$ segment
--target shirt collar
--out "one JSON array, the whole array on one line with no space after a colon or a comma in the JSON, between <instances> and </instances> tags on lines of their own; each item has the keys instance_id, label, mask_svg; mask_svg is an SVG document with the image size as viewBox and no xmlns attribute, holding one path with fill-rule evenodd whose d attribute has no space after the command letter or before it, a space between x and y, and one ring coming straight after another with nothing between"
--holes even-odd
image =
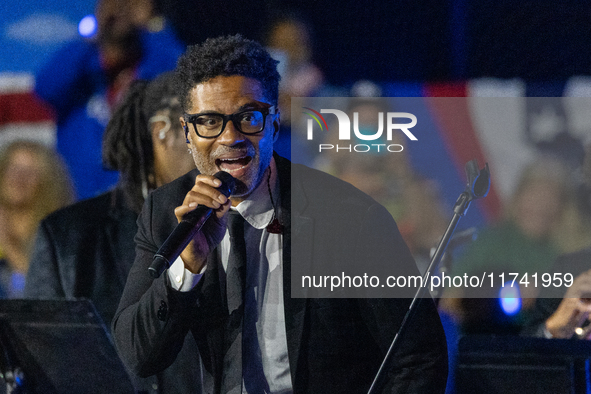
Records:
<instances>
[{"instance_id":1,"label":"shirt collar","mask_svg":"<svg viewBox=\"0 0 591 394\"><path fill-rule=\"evenodd\" d=\"M273 158L267 170L263 176L263 180L247 198L235 207L231 207L231 209L238 211L245 220L252 226L257 229L264 229L271 223L274 217L274 211L273 204L278 207L279 201L279 190L277 179L277 169ZM273 203L269 194L268 182L270 182L270 188L273 195ZM268 177L268 171L272 171L270 179Z\"/></svg>"}]
</instances>

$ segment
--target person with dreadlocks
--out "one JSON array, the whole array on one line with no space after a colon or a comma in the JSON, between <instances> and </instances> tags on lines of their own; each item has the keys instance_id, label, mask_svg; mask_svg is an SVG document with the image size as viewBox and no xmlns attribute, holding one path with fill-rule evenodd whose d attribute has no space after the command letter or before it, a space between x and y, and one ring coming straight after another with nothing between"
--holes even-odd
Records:
<instances>
[{"instance_id":1,"label":"person with dreadlocks","mask_svg":"<svg viewBox=\"0 0 591 394\"><path fill-rule=\"evenodd\" d=\"M125 99L116 110L105 131L103 142L103 160L107 166L120 172L119 182L115 188L108 192L57 211L42 221L37 236L27 277L24 297L37 299L76 298L86 298L92 301L106 324L110 324L117 307L134 255L134 237L137 230L136 220L145 199L150 191L177 178L194 168L192 157L188 154L182 129L178 120L182 111L172 81L172 75L166 72L151 82L139 81L133 85ZM180 389L185 385L193 388L200 383L200 370L196 348L189 337L186 346L192 353L190 357L180 357L175 364L157 376L137 381L138 388L147 387L150 392L167 392ZM177 370L183 370L182 377L177 376Z\"/></svg>"}]
</instances>

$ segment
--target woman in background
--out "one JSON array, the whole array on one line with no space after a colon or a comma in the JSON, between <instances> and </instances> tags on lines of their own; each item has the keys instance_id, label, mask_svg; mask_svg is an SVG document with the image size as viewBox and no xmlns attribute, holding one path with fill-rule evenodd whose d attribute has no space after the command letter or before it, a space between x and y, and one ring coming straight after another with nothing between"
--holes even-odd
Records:
<instances>
[{"instance_id":1,"label":"woman in background","mask_svg":"<svg viewBox=\"0 0 591 394\"><path fill-rule=\"evenodd\" d=\"M73 202L73 192L69 176L63 163L57 154L50 148L34 141L16 141L7 146L0 155L0 298L20 298L23 294L26 274L28 269L30 255L33 248L34 236L40 221L50 213Z\"/></svg>"}]
</instances>

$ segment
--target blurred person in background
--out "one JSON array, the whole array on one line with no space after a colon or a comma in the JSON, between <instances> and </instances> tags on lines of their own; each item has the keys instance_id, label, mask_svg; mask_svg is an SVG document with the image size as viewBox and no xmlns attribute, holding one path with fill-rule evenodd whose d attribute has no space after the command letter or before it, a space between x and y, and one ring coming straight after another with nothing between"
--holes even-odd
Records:
<instances>
[{"instance_id":1,"label":"blurred person in background","mask_svg":"<svg viewBox=\"0 0 591 394\"><path fill-rule=\"evenodd\" d=\"M80 39L67 45L56 53L37 75L35 89L36 93L54 108L57 118L57 150L64 158L73 178L78 197L82 199L92 197L107 190L116 183L118 174L103 167L101 159L101 144L103 132L113 109L121 100L133 80L138 79L151 80L162 72L174 69L177 58L184 50L184 45L179 42L152 0L132 0L124 2L116 0L99 0L96 5L97 33L90 39Z\"/></svg>"},{"instance_id":2,"label":"blurred person in background","mask_svg":"<svg viewBox=\"0 0 591 394\"><path fill-rule=\"evenodd\" d=\"M574 205L575 197L568 169L561 160L546 156L542 156L527 167L523 172L517 187L509 204L505 206L505 220L482 231L475 242L469 245L452 269L452 275L478 275L494 273L518 273L520 279L525 272L531 275L535 273L541 274L549 271L556 257L567 248L559 240L565 237L563 221L568 219L566 213ZM531 314L539 288L532 286L519 286L521 309L516 315L509 317L503 314L498 301L500 284L493 289L487 288L485 293L468 293L463 289L458 288L446 291L440 305L446 311L457 318L466 333L501 333L517 334ZM507 276L507 280L514 278Z\"/></svg>"},{"instance_id":3,"label":"blurred person in background","mask_svg":"<svg viewBox=\"0 0 591 394\"><path fill-rule=\"evenodd\" d=\"M35 235L40 221L48 214L72 202L73 194L71 182L64 164L57 154L50 148L36 142L28 141L16 141L7 146L0 155L0 298L18 298L22 297Z\"/></svg>"},{"instance_id":4,"label":"blurred person in background","mask_svg":"<svg viewBox=\"0 0 591 394\"><path fill-rule=\"evenodd\" d=\"M574 279L569 288L550 286L542 290L540 296L536 301L535 308L523 332L526 335L548 338L571 339L571 338L591 340L591 326L588 321L591 313L591 248L588 247L575 252L559 256L552 269L548 271L554 279L555 273L562 278L569 273ZM584 169L587 187L591 187L591 144L587 144ZM588 237L591 242L591 236Z\"/></svg>"},{"instance_id":5,"label":"blurred person in background","mask_svg":"<svg viewBox=\"0 0 591 394\"><path fill-rule=\"evenodd\" d=\"M291 97L333 96L334 92L330 91L325 84L324 77L321 70L313 61L313 35L311 25L301 16L295 12L289 11L276 17L268 29L266 36L266 45L273 57L280 62L278 68L281 78L279 89L279 107L281 108L282 126L278 139L274 146L277 153L298 163L311 164L311 156L307 146L303 140L305 136L291 133Z\"/></svg>"},{"instance_id":6,"label":"blurred person in background","mask_svg":"<svg viewBox=\"0 0 591 394\"><path fill-rule=\"evenodd\" d=\"M293 13L288 13L279 17L272 23L268 33L267 44L273 55L277 55L280 61L279 71L281 75L279 103L280 107L287 110L287 114L282 113L289 121L291 110L290 97L307 97L314 96L323 85L324 81L323 73L313 62L312 30L309 24L301 17Z\"/></svg>"},{"instance_id":7,"label":"blurred person in background","mask_svg":"<svg viewBox=\"0 0 591 394\"><path fill-rule=\"evenodd\" d=\"M104 133L103 156L107 166L122 173L115 189L96 197L80 202L52 214L42 222L36 241L25 291L26 298L52 299L59 298L86 298L92 300L106 324L110 325L124 287L127 275L135 256L134 236L137 230L136 220L145 199L150 191L177 178L194 168L192 157L187 151L184 134L179 121L182 111L174 86L172 73L166 73L149 83L139 80L132 85L128 95L116 110ZM171 367L157 376L136 382L138 388L147 387L150 392L183 392L187 388L200 387L200 368L198 352L191 336L186 342L183 353Z\"/></svg>"}]
</instances>

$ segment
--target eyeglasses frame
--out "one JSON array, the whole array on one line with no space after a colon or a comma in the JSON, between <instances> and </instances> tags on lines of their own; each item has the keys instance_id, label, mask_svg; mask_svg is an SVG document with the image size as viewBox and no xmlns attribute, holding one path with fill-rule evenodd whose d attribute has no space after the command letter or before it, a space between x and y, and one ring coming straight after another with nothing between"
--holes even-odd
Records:
<instances>
[{"instance_id":1,"label":"eyeglasses frame","mask_svg":"<svg viewBox=\"0 0 591 394\"><path fill-rule=\"evenodd\" d=\"M185 124L192 124L195 132L200 138L211 139L218 138L224 131L228 121L232 121L236 129L245 135L256 135L264 130L266 123L266 117L269 115L277 115L277 106L272 105L264 108L252 108L243 110L229 115L213 112L203 112L195 114L189 114L185 113L183 116ZM202 136L197 130L194 120L203 115L220 116L223 120L222 127L219 133L214 136ZM263 118L262 126L259 131L250 133L244 132L240 126L240 122L236 122L235 119L240 115L246 112L251 112L254 111L262 112ZM185 127L186 138L189 130Z\"/></svg>"}]
</instances>

